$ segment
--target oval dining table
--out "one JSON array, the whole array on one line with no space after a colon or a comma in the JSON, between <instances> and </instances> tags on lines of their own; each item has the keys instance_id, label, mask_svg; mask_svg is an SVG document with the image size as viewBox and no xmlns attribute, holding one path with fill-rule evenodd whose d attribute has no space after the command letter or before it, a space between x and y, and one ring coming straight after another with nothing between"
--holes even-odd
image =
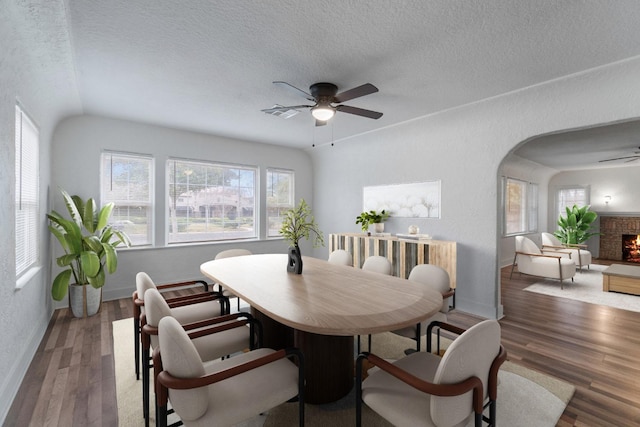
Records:
<instances>
[{"instance_id":1,"label":"oval dining table","mask_svg":"<svg viewBox=\"0 0 640 427\"><path fill-rule=\"evenodd\" d=\"M408 280L347 266L332 264L319 258L303 257L303 273L299 274L287 272L288 256L284 254L257 254L209 261L200 265L202 273L248 303L253 313L263 324L264 346L277 349L292 346L298 347L304 353L305 367L305 402L319 404L337 401L349 393L354 384L354 336L397 330L420 322L434 315L442 306L442 294Z\"/></svg>"}]
</instances>

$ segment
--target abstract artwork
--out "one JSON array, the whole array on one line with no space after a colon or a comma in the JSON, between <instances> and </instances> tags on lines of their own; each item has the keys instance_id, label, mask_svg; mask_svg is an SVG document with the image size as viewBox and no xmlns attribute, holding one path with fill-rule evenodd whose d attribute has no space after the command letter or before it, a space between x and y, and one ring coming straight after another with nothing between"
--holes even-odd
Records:
<instances>
[{"instance_id":1,"label":"abstract artwork","mask_svg":"<svg viewBox=\"0 0 640 427\"><path fill-rule=\"evenodd\" d=\"M440 193L441 183L439 179L437 181L403 184L376 186L363 187L363 202L365 211L373 210L380 211L384 209L389 212L392 217L421 218L440 218Z\"/></svg>"}]
</instances>

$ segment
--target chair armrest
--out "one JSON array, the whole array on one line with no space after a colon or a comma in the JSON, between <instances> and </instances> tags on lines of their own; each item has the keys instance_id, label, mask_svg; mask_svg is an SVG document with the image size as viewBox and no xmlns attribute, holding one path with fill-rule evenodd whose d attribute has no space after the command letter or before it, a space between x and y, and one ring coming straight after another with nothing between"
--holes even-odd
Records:
<instances>
[{"instance_id":1,"label":"chair armrest","mask_svg":"<svg viewBox=\"0 0 640 427\"><path fill-rule=\"evenodd\" d=\"M551 245L544 245L543 243L542 247L543 249L545 248L562 249L566 249L566 247L565 246Z\"/></svg>"},{"instance_id":2,"label":"chair armrest","mask_svg":"<svg viewBox=\"0 0 640 427\"><path fill-rule=\"evenodd\" d=\"M531 253L521 252L517 251L515 255L520 254L527 256L544 257L559 259L563 257L560 255L549 255L543 254Z\"/></svg>"},{"instance_id":3,"label":"chair armrest","mask_svg":"<svg viewBox=\"0 0 640 427\"><path fill-rule=\"evenodd\" d=\"M155 286L159 291L169 289L175 288L186 287L197 285L203 286L203 291L209 291L209 284L203 280L192 280L190 281L186 281L169 283Z\"/></svg>"},{"instance_id":4,"label":"chair armrest","mask_svg":"<svg viewBox=\"0 0 640 427\"><path fill-rule=\"evenodd\" d=\"M501 343L499 352L497 356L492 363L490 370L489 376L488 387L488 394L491 400L497 400L498 376L498 372L502 364L506 361L507 355L506 349Z\"/></svg>"},{"instance_id":5,"label":"chair armrest","mask_svg":"<svg viewBox=\"0 0 640 427\"><path fill-rule=\"evenodd\" d=\"M393 376L412 387L420 391L431 395L444 396L458 396L473 390L473 409L476 414L482 414L483 408L483 386L482 382L479 378L474 376L460 382L451 384L435 384L416 377L376 355L364 352L358 356L357 363L358 389L361 389L362 367L362 362L365 358L370 363Z\"/></svg>"},{"instance_id":6,"label":"chair armrest","mask_svg":"<svg viewBox=\"0 0 640 427\"><path fill-rule=\"evenodd\" d=\"M446 299L455 295L455 289L448 289L450 290L442 294L443 299Z\"/></svg>"}]
</instances>

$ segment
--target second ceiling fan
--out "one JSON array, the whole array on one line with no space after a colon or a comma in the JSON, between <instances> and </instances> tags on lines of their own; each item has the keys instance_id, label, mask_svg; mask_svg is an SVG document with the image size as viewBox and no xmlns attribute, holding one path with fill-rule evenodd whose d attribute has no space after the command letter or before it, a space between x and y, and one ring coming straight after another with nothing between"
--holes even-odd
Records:
<instances>
[{"instance_id":1,"label":"second ceiling fan","mask_svg":"<svg viewBox=\"0 0 640 427\"><path fill-rule=\"evenodd\" d=\"M272 108L260 110L266 113L272 113L303 108L310 108L313 116L316 120L316 126L323 126L338 111L373 119L378 119L382 117L383 113L345 105L341 103L379 91L374 85L368 83L337 94L338 88L335 84L322 82L313 84L309 88L310 94L284 81L274 81L273 83L291 90L316 104L312 105L278 106Z\"/></svg>"}]
</instances>

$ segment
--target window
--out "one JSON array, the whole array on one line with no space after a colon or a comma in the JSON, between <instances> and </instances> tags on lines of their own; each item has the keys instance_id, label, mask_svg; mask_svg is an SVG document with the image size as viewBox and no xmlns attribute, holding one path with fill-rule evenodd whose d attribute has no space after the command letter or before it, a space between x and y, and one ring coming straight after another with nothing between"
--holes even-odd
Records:
<instances>
[{"instance_id":1,"label":"window","mask_svg":"<svg viewBox=\"0 0 640 427\"><path fill-rule=\"evenodd\" d=\"M267 237L275 237L280 236L279 231L281 227L283 217L286 211L294 207L294 173L291 171L271 169L267 169L266 197L267 215L268 220Z\"/></svg>"},{"instance_id":2,"label":"window","mask_svg":"<svg viewBox=\"0 0 640 427\"><path fill-rule=\"evenodd\" d=\"M255 190L257 169L252 167L179 160L168 160L167 165L168 189L169 194L168 201L169 222L168 227L168 243L178 243L241 239L258 237L255 226L256 204Z\"/></svg>"},{"instance_id":3,"label":"window","mask_svg":"<svg viewBox=\"0 0 640 427\"><path fill-rule=\"evenodd\" d=\"M531 233L537 231L538 217L538 188L537 184L527 182L511 178L505 178L504 195L504 235L511 235Z\"/></svg>"},{"instance_id":4,"label":"window","mask_svg":"<svg viewBox=\"0 0 640 427\"><path fill-rule=\"evenodd\" d=\"M589 192L589 187L576 186L576 187L561 188L556 191L556 218L555 216L556 223L559 215L566 215L566 207L572 208L574 204L580 207L590 204L588 196Z\"/></svg>"},{"instance_id":5,"label":"window","mask_svg":"<svg viewBox=\"0 0 640 427\"><path fill-rule=\"evenodd\" d=\"M153 174L153 160L150 156L133 154L104 152L101 156L101 200L103 204L111 202L115 204L110 223L126 232L130 238L133 246L153 245L153 223L154 195L152 178Z\"/></svg>"},{"instance_id":6,"label":"window","mask_svg":"<svg viewBox=\"0 0 640 427\"><path fill-rule=\"evenodd\" d=\"M15 216L16 238L15 250L16 260L16 277L20 277L31 268L36 266L39 260L39 175L39 132L35 124L25 113L20 106L16 105L15 140Z\"/></svg>"}]
</instances>

